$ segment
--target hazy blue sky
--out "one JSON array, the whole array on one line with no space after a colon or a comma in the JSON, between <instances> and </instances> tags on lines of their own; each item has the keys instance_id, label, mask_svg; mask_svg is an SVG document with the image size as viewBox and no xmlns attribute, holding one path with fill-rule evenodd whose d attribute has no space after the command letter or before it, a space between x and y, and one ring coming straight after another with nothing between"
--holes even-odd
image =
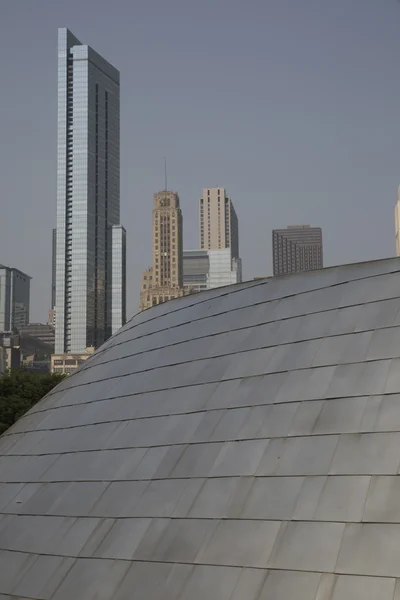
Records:
<instances>
[{"instance_id":1,"label":"hazy blue sky","mask_svg":"<svg viewBox=\"0 0 400 600\"><path fill-rule=\"evenodd\" d=\"M51 272L51 231L56 219L56 160L57 28L65 26L116 66L121 71L121 218L128 235L128 317L138 309L141 271L151 263L151 214L153 193L163 187L163 156L168 156L169 187L179 192L184 218L184 248L198 248L198 202L203 186L225 186L235 204L239 219L240 247L245 278L271 274L271 228L306 222L323 227L325 264L330 265L394 255L393 212L400 176L400 3L396 0L148 0L2 0L0 7L1 84L0 117L0 183L1 189L0 262L20 268L32 276L31 321L45 321L50 304Z\"/></svg>"}]
</instances>

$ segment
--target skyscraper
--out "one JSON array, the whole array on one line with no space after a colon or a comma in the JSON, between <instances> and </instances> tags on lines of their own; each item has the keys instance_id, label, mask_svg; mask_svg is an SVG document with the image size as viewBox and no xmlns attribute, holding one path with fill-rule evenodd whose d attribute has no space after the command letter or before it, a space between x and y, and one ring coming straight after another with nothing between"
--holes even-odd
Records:
<instances>
[{"instance_id":1,"label":"skyscraper","mask_svg":"<svg viewBox=\"0 0 400 600\"><path fill-rule=\"evenodd\" d=\"M238 220L232 201L227 195L225 188L217 188L207 188L203 189L203 195L199 202L200 224L200 249L213 250L231 248L232 259L239 259L239 243Z\"/></svg>"},{"instance_id":2,"label":"skyscraper","mask_svg":"<svg viewBox=\"0 0 400 600\"><path fill-rule=\"evenodd\" d=\"M30 277L17 269L4 266L0 264L0 331L18 331L20 327L25 326L29 323L30 295Z\"/></svg>"},{"instance_id":3,"label":"skyscraper","mask_svg":"<svg viewBox=\"0 0 400 600\"><path fill-rule=\"evenodd\" d=\"M399 186L398 192L398 196L397 201L395 207L395 229L396 249L396 256L400 256L400 188Z\"/></svg>"},{"instance_id":4,"label":"skyscraper","mask_svg":"<svg viewBox=\"0 0 400 600\"><path fill-rule=\"evenodd\" d=\"M305 271L309 271L322 268L323 262L322 230L318 227L312 227L309 225L301 225L299 226L289 226L285 229L273 230L272 234L273 256L273 271L274 275L280 275Z\"/></svg>"},{"instance_id":5,"label":"skyscraper","mask_svg":"<svg viewBox=\"0 0 400 600\"><path fill-rule=\"evenodd\" d=\"M112 304L112 335L125 324L126 320L126 231L122 225L112 225Z\"/></svg>"},{"instance_id":6,"label":"skyscraper","mask_svg":"<svg viewBox=\"0 0 400 600\"><path fill-rule=\"evenodd\" d=\"M65 28L58 31L58 147L57 192L56 271L56 322L55 353L83 352L86 347L98 347L110 336L113 328L112 323L113 283L117 275L113 276L113 226L120 224L120 97L119 72L89 46L83 45ZM124 284L124 273L119 272Z\"/></svg>"},{"instance_id":7,"label":"skyscraper","mask_svg":"<svg viewBox=\"0 0 400 600\"><path fill-rule=\"evenodd\" d=\"M174 298L184 295L183 288L183 226L182 215L178 193L165 190L154 194L154 206L152 214L152 266L142 274L142 281L140 303L140 311Z\"/></svg>"},{"instance_id":8,"label":"skyscraper","mask_svg":"<svg viewBox=\"0 0 400 600\"><path fill-rule=\"evenodd\" d=\"M53 310L56 304L56 249L57 231L55 227L52 231L52 276L51 299L51 305L50 309Z\"/></svg>"},{"instance_id":9,"label":"skyscraper","mask_svg":"<svg viewBox=\"0 0 400 600\"><path fill-rule=\"evenodd\" d=\"M241 264L241 259L231 259L231 248L229 248L214 250L184 250L183 255L183 286L186 292L197 292L205 290L239 283L242 281Z\"/></svg>"}]
</instances>

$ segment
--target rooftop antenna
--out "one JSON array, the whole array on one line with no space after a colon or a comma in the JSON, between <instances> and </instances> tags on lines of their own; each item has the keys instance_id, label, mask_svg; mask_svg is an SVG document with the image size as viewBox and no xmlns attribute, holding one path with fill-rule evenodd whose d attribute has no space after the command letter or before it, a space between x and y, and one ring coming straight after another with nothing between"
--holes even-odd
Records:
<instances>
[{"instance_id":1,"label":"rooftop antenna","mask_svg":"<svg viewBox=\"0 0 400 600\"><path fill-rule=\"evenodd\" d=\"M164 171L165 187L165 191L167 191L167 160L165 156L164 159Z\"/></svg>"}]
</instances>

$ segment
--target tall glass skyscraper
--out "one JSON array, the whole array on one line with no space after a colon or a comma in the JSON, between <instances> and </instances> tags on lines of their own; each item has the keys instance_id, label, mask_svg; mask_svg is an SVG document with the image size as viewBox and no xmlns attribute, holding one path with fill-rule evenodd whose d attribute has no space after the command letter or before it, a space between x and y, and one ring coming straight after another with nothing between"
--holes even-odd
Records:
<instances>
[{"instance_id":1,"label":"tall glass skyscraper","mask_svg":"<svg viewBox=\"0 0 400 600\"><path fill-rule=\"evenodd\" d=\"M117 327L113 322L113 288L116 284L117 274L113 275L113 226L120 224L120 96L119 73L116 69L87 45L82 45L70 31L62 27L58 33L58 143L56 263L56 318L55 353L83 352L86 347L101 345ZM125 264L119 270L119 289L125 293ZM125 244L125 236L121 236L121 243Z\"/></svg>"},{"instance_id":2,"label":"tall glass skyscraper","mask_svg":"<svg viewBox=\"0 0 400 600\"><path fill-rule=\"evenodd\" d=\"M8 267L0 264L0 331L18 331L20 327L28 325L29 321L30 295L30 277L17 269Z\"/></svg>"},{"instance_id":3,"label":"tall glass skyscraper","mask_svg":"<svg viewBox=\"0 0 400 600\"><path fill-rule=\"evenodd\" d=\"M56 255L57 247L56 243L57 237L57 231L55 227L52 231L52 274L51 297L51 304L50 309L53 310L56 304Z\"/></svg>"}]
</instances>

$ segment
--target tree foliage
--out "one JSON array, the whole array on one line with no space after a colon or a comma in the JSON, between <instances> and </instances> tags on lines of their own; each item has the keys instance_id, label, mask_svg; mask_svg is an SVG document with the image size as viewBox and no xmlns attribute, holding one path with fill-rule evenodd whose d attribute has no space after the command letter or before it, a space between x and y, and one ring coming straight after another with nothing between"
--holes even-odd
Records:
<instances>
[{"instance_id":1,"label":"tree foliage","mask_svg":"<svg viewBox=\"0 0 400 600\"><path fill-rule=\"evenodd\" d=\"M37 373L20 370L15 370L10 373L0 377L0 435L7 429L63 379L65 375L45 373Z\"/></svg>"}]
</instances>

